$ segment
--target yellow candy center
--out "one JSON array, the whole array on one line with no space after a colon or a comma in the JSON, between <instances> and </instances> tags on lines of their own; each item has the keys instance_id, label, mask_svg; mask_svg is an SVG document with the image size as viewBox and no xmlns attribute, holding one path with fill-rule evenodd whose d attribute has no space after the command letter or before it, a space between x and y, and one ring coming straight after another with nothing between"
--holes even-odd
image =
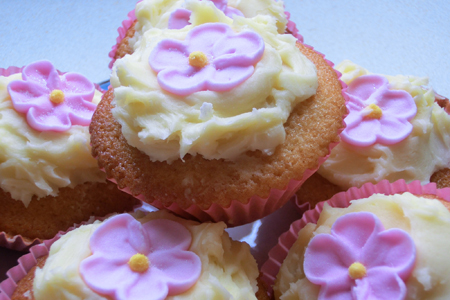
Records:
<instances>
[{"instance_id":1,"label":"yellow candy center","mask_svg":"<svg viewBox=\"0 0 450 300\"><path fill-rule=\"evenodd\" d=\"M367 272L367 271L364 265L358 262L355 262L350 266L348 270L349 276L353 279L360 279L366 276Z\"/></svg>"},{"instance_id":2,"label":"yellow candy center","mask_svg":"<svg viewBox=\"0 0 450 300\"><path fill-rule=\"evenodd\" d=\"M382 116L382 111L380 107L375 104L371 104L366 108L368 108L372 111L365 117L369 118L374 119L380 119Z\"/></svg>"},{"instance_id":3,"label":"yellow candy center","mask_svg":"<svg viewBox=\"0 0 450 300\"><path fill-rule=\"evenodd\" d=\"M49 99L54 103L58 104L63 102L65 98L63 91L55 89L50 94Z\"/></svg>"},{"instance_id":4,"label":"yellow candy center","mask_svg":"<svg viewBox=\"0 0 450 300\"><path fill-rule=\"evenodd\" d=\"M149 259L144 255L139 253L134 255L130 258L130 259L128 263L129 266L132 271L142 273L148 270L150 264Z\"/></svg>"},{"instance_id":5,"label":"yellow candy center","mask_svg":"<svg viewBox=\"0 0 450 300\"><path fill-rule=\"evenodd\" d=\"M203 52L199 51L195 51L189 54L189 64L194 67L198 68L202 68L206 66L208 63L208 59L206 55Z\"/></svg>"}]
</instances>

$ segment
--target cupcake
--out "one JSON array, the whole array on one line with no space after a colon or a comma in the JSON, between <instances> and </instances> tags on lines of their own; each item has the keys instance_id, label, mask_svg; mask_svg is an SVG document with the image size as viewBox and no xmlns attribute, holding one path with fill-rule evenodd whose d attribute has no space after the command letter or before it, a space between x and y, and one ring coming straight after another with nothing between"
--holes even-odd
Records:
<instances>
[{"instance_id":1,"label":"cupcake","mask_svg":"<svg viewBox=\"0 0 450 300\"><path fill-rule=\"evenodd\" d=\"M164 2L155 0L146 0L137 2L136 9L128 13L128 19L122 22L122 26L118 30L119 35L117 39L117 45L113 46L112 50L109 54L112 60L110 64L111 69L115 60L129 54L133 53L135 48L139 47L140 40L144 32L151 28L170 29L180 29L190 24L191 9L189 9L190 4L183 0L168 1ZM303 38L298 32L295 23L289 20L289 13L284 11L284 6L282 2L270 0L251 0L245 1L229 0L211 0L211 3L228 17L233 18L237 16L251 18L260 15L268 15L275 19L277 28L279 33L289 33L296 37L299 41L303 42Z\"/></svg>"},{"instance_id":2,"label":"cupcake","mask_svg":"<svg viewBox=\"0 0 450 300\"><path fill-rule=\"evenodd\" d=\"M342 119L346 111L342 88L336 73L322 55L295 40L291 35L279 35L276 19L262 15L251 18L237 18L233 21L209 1L188 1L192 24L178 30L151 28L142 36L140 46L134 53L116 61L111 76L112 88L103 97L94 115L90 128L93 154L110 179L116 182L120 188L159 208L167 208L182 216L202 220L224 221L234 226L254 221L274 211L286 203L303 181L314 172L327 155L343 126Z\"/></svg>"},{"instance_id":3,"label":"cupcake","mask_svg":"<svg viewBox=\"0 0 450 300\"><path fill-rule=\"evenodd\" d=\"M104 216L110 213L129 211L140 202L117 189L115 185L107 181L105 175L98 167L95 159L91 156L90 151L88 126L92 115L102 95L84 76L76 73L59 73L49 61L37 61L21 69L13 68L0 71L0 128L2 137L0 143L0 204L2 208L0 215L0 245L17 249L21 249L36 240L50 239L61 230L65 230L77 223L87 220L92 216Z\"/></svg>"},{"instance_id":4,"label":"cupcake","mask_svg":"<svg viewBox=\"0 0 450 300\"><path fill-rule=\"evenodd\" d=\"M366 184L360 189L353 188L317 205L315 210L307 211L302 219L293 224L282 240L287 241L294 237L294 242L282 250L282 245L271 251L272 261L263 266L263 270L270 270L265 278L270 280L272 275L277 274L274 289L275 299L447 299L450 294L448 259L446 250L449 246L450 228L449 189L438 190L433 183L422 187L418 181L408 185L403 180L392 184L384 181L376 185ZM278 271L273 267L282 263Z\"/></svg>"},{"instance_id":5,"label":"cupcake","mask_svg":"<svg viewBox=\"0 0 450 300\"><path fill-rule=\"evenodd\" d=\"M401 178L408 182L419 180L424 184L437 181L439 188L449 187L450 163L450 117L445 109L449 99L437 95L428 85L428 79L411 76L392 76L373 74L361 67L349 61L344 61L335 67L343 74L341 78L348 86L347 93L349 98L348 107L350 112L346 119L347 127L341 134L341 141L332 151L328 159L310 179L305 183L297 194L299 204L309 203L313 205L353 186L359 187L366 182L375 183L387 178L391 183Z\"/></svg>"},{"instance_id":6,"label":"cupcake","mask_svg":"<svg viewBox=\"0 0 450 300\"><path fill-rule=\"evenodd\" d=\"M110 299L268 299L265 291L258 281L259 272L255 261L251 255L248 244L231 240L226 232L224 223L199 223L182 219L163 211L156 211L137 219L128 214L116 215L104 221L82 226L64 235L52 245L47 252L45 245L34 246L46 249L39 251L33 249L36 254L28 260L37 259L30 271L21 271L21 277L2 284L5 290L9 289L8 299ZM21 264L27 264L27 259L23 258ZM24 268L29 270L31 265Z\"/></svg>"}]
</instances>

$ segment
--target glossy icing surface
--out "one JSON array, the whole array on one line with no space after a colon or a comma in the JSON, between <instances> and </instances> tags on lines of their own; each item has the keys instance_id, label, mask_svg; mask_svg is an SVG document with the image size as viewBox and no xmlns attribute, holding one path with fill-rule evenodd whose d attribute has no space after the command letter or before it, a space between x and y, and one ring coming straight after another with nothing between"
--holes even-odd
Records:
<instances>
[{"instance_id":1,"label":"glossy icing surface","mask_svg":"<svg viewBox=\"0 0 450 300\"><path fill-rule=\"evenodd\" d=\"M284 141L285 133L283 125L295 105L313 95L317 87L317 77L314 65L302 55L295 45L296 40L291 35L278 35L275 19L268 16L258 16L252 19L240 18L233 21L227 17L209 1L194 1L187 4L192 12L191 19L192 24L180 30L170 30L153 28L147 31L141 40L143 44L133 54L116 61L111 79L115 94L112 113L122 126L122 132L129 144L144 152L154 161L172 161L188 154L199 154L208 159L236 159L240 154L249 150L260 150L269 155L274 151L275 147ZM235 33L253 31L263 38L265 45L264 54L254 68L252 75L236 87L224 92L200 91L181 98L165 91L159 86L156 75L147 62L151 52L161 40L168 38L183 41L192 29L208 22L219 22L230 26Z\"/></svg>"},{"instance_id":2,"label":"glossy icing surface","mask_svg":"<svg viewBox=\"0 0 450 300\"><path fill-rule=\"evenodd\" d=\"M35 130L28 125L25 114L19 113L14 109L7 87L10 82L22 79L22 75L18 73L7 77L0 77L0 133L1 137L0 142L0 187L5 191L10 193L13 199L20 200L27 206L34 195L40 198L50 195L56 196L60 187L72 187L85 182L104 182L106 176L98 168L96 160L92 157L89 142L90 138L87 126L76 125L63 132L46 131L42 132ZM92 102L96 105L100 100L102 94L96 90Z\"/></svg>"},{"instance_id":3,"label":"glossy icing surface","mask_svg":"<svg viewBox=\"0 0 450 300\"><path fill-rule=\"evenodd\" d=\"M194 286L178 295L170 295L165 299L256 299L255 294L257 287L256 279L259 273L255 260L250 253L248 244L232 241L224 230L225 226L223 223L207 223L201 224L181 219L166 212L161 211L148 214L145 218L138 219L142 226L154 221L168 220L186 228L192 237L188 250L194 252L201 260L201 273ZM89 240L102 223L97 223L83 226L68 233L52 245L49 256L43 269L38 269L35 274L35 279L33 287L35 299L107 299L92 291L84 282L79 272L79 267L83 260L90 256ZM137 242L141 238L129 240L136 246L145 246ZM135 237L138 231L133 230ZM136 229L134 224L130 230Z\"/></svg>"},{"instance_id":4,"label":"glossy icing surface","mask_svg":"<svg viewBox=\"0 0 450 300\"><path fill-rule=\"evenodd\" d=\"M450 213L439 200L417 197L408 193L400 195L387 196L376 194L368 198L352 201L350 206L346 208L333 208L326 204L316 224L309 223L299 233L298 239L294 244L280 270L275 288L277 299L289 300L294 299L318 299L321 292L320 286L312 283L305 276L305 270L303 262L308 245L312 239L320 234L330 234L334 225L340 217L354 213L368 212L376 216L386 231L395 228L406 232L413 239L416 249L416 257L411 276L405 280L406 292L404 299L446 299L450 294L449 278L450 272L449 263L446 250L450 245ZM381 243L375 243L369 251L377 251L377 259L385 258L389 260L388 251L381 249ZM337 247L329 247L331 252L336 251ZM409 256L402 256L406 263ZM373 258L372 263L378 262ZM400 255L394 251L393 255Z\"/></svg>"},{"instance_id":5,"label":"glossy icing surface","mask_svg":"<svg viewBox=\"0 0 450 300\"><path fill-rule=\"evenodd\" d=\"M411 95L417 108L415 116L409 121L412 126L412 131L406 138L396 144L388 145L377 143L370 146L355 146L343 140L331 151L331 155L319 169L318 173L331 182L344 189L354 186L360 186L366 182L378 182L384 179L394 182L399 179L404 179L408 182L419 180L424 184L429 182L431 174L450 165L450 117L435 101L435 95L433 90L427 86L429 79L410 76L385 76L389 82L389 92L404 91ZM341 80L350 85L355 79L371 74L367 70L349 61L345 61L335 67L343 74ZM402 116L403 112L400 107L398 115Z\"/></svg>"}]
</instances>

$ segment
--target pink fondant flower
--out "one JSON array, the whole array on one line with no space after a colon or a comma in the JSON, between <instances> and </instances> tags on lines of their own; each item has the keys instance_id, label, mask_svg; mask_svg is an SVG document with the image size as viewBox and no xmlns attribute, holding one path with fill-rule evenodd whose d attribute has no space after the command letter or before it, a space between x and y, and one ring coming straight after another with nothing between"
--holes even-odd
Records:
<instances>
[{"instance_id":1,"label":"pink fondant flower","mask_svg":"<svg viewBox=\"0 0 450 300\"><path fill-rule=\"evenodd\" d=\"M384 76L376 75L365 75L358 78L351 82L347 90L349 101L347 105L349 110L349 114L345 119L347 126L341 134L342 140L353 145L363 147L372 145L376 143L387 145L395 144L405 139L412 132L412 125L409 121L416 115L417 109L414 100L410 94L402 90L388 90L389 82Z\"/></svg>"},{"instance_id":2,"label":"pink fondant flower","mask_svg":"<svg viewBox=\"0 0 450 300\"><path fill-rule=\"evenodd\" d=\"M405 282L412 272L415 260L415 245L411 237L404 230L394 228L385 231L379 219L373 214L368 212L358 212L345 215L337 219L333 225L330 234L319 234L312 238L305 252L304 269L307 279L311 282L321 286L319 299L326 300L370 299L375 300L401 300L406 296L406 289Z\"/></svg>"},{"instance_id":3,"label":"pink fondant flower","mask_svg":"<svg viewBox=\"0 0 450 300\"><path fill-rule=\"evenodd\" d=\"M25 113L29 125L33 128L40 131L66 131L73 125L79 125L88 126L96 106L92 101L95 91L95 87L88 79L81 75L76 73L66 73L60 76L52 64L48 61L39 61L26 66L22 71L22 80L9 82L8 89L15 110L21 113Z\"/></svg>"},{"instance_id":4,"label":"pink fondant flower","mask_svg":"<svg viewBox=\"0 0 450 300\"><path fill-rule=\"evenodd\" d=\"M191 11L183 8L180 8L173 11L169 17L168 26L169 29L181 29L190 24L189 20L191 15ZM240 10L228 6L228 0L211 0L217 8L223 12L227 16L231 18L236 15L237 16L244 16Z\"/></svg>"},{"instance_id":5,"label":"pink fondant flower","mask_svg":"<svg viewBox=\"0 0 450 300\"><path fill-rule=\"evenodd\" d=\"M201 268L200 258L194 253L188 250L191 243L191 233L182 225L173 221L162 219L153 220L142 224L126 213L113 217L105 222L95 231L90 240L90 248L93 254L81 262L80 272L86 284L94 291L102 295L106 295L114 299L132 299L136 300L143 299L151 300L164 299L168 296L180 294L192 287L200 276Z\"/></svg>"},{"instance_id":6,"label":"pink fondant flower","mask_svg":"<svg viewBox=\"0 0 450 300\"><path fill-rule=\"evenodd\" d=\"M160 85L163 89L180 96L185 96L195 92L207 90L218 91L227 91L240 84L253 74L254 66L261 58L264 52L264 41L259 35L251 31L246 31L235 34L228 25L219 23L207 23L194 28L187 35L185 41L165 39L158 43L150 55L149 63L153 70L158 73L157 78Z\"/></svg>"}]
</instances>

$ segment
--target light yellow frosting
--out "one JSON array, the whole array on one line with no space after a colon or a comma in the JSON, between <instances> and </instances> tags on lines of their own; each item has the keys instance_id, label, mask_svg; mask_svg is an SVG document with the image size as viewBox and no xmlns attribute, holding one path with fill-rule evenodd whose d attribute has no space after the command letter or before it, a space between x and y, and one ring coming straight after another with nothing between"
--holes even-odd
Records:
<instances>
[{"instance_id":1,"label":"light yellow frosting","mask_svg":"<svg viewBox=\"0 0 450 300\"><path fill-rule=\"evenodd\" d=\"M192 233L192 242L189 250L199 255L202 265L202 269L200 277L194 286L182 294L165 298L170 300L196 299L200 300L221 299L234 299L238 300L256 299L257 283L256 279L259 274L256 262L250 253L250 248L247 244L231 240L224 230L226 226L223 222L217 223L199 223L178 218L167 212L160 211L148 214L145 218L137 219L142 223L152 220L161 218L173 220L185 226ZM92 300L105 299L88 288L80 276L78 270L80 262L91 254L89 247L89 240L95 229L102 224L97 222L90 225L83 226L66 234L52 245L45 266L41 269L37 268L33 285L34 296L36 300L45 299L56 299L65 300L88 299Z\"/></svg>"},{"instance_id":2,"label":"light yellow frosting","mask_svg":"<svg viewBox=\"0 0 450 300\"><path fill-rule=\"evenodd\" d=\"M22 201L27 207L34 195L40 198L50 195L57 196L59 188L66 187L73 187L86 182L105 182L105 176L99 169L96 161L91 155L89 128L85 126L74 125L67 132L42 132L32 129L27 123L25 115L15 111L6 87L10 81L23 79L19 73L6 77L0 77L0 186L5 192L9 192L12 198ZM101 93L96 90L93 102L98 103L101 99Z\"/></svg>"},{"instance_id":3,"label":"light yellow frosting","mask_svg":"<svg viewBox=\"0 0 450 300\"><path fill-rule=\"evenodd\" d=\"M145 0L136 4L135 14L138 21L135 26L135 35L127 42L135 49L139 47L142 34L151 28L158 28L163 29L167 28L170 15L175 10L181 8L189 8L189 2L200 0ZM228 6L240 10L246 18L251 18L260 15L267 15L273 17L276 21L277 30L281 34L285 32L287 20L284 10L284 6L283 1L265 0L228 0Z\"/></svg>"},{"instance_id":4,"label":"light yellow frosting","mask_svg":"<svg viewBox=\"0 0 450 300\"><path fill-rule=\"evenodd\" d=\"M398 195L388 196L377 194L365 199L352 201L348 208L333 208L326 203L317 224L309 223L299 232L299 236L282 265L274 288L276 299L288 300L301 299L317 299L321 286L315 285L307 280L304 274L303 267L304 253L309 242L314 236L320 233L330 233L332 226L338 217L353 212L359 212L364 211L373 213L379 218L385 229L399 228L407 232L414 241L416 248L416 262L412 274L406 282L407 294L406 300L420 299L425 300L450 299L450 261L448 257L448 250L450 246L450 213L440 201L415 196L409 193Z\"/></svg>"},{"instance_id":5,"label":"light yellow frosting","mask_svg":"<svg viewBox=\"0 0 450 300\"><path fill-rule=\"evenodd\" d=\"M192 155L200 154L207 159L221 159L234 160L241 154L249 150L258 150L270 155L279 144L283 143L285 136L284 124L294 106L315 94L317 87L317 76L315 66L295 47L296 39L289 34L281 35L277 33L276 18L261 15L250 19L244 18L229 19L209 1L191 1L186 4L192 12L191 19L192 24L180 30L172 30L153 28L146 31L141 40L141 45L134 53L116 61L111 78L111 83L114 88L113 116L122 125L122 132L128 143L144 152L154 161L172 161L183 157L188 153ZM262 58L256 65L253 75L237 87L225 92L204 91L193 93L183 98L162 90L157 81L156 74L149 66L148 59L151 52L158 42L167 38L183 41L191 28L209 22L221 22L229 25L236 33L246 29L253 30L263 37L265 44L265 51Z\"/></svg>"},{"instance_id":6,"label":"light yellow frosting","mask_svg":"<svg viewBox=\"0 0 450 300\"><path fill-rule=\"evenodd\" d=\"M366 182L376 183L384 179L393 182L401 178L408 182L419 180L424 184L429 183L431 175L435 172L450 165L450 117L435 101L435 95L433 89L426 87L429 79L410 76L399 76L385 76L389 81L391 90L404 90L412 95L417 106L417 114L411 121L413 129L410 135L404 140L397 144L388 146L377 144L367 147L356 147L341 141L331 152L330 156L319 169L318 173L331 182L345 189L355 186L359 187ZM367 70L347 60L334 67L343 74L341 78L347 85L356 78L363 75L370 74Z\"/></svg>"}]
</instances>

